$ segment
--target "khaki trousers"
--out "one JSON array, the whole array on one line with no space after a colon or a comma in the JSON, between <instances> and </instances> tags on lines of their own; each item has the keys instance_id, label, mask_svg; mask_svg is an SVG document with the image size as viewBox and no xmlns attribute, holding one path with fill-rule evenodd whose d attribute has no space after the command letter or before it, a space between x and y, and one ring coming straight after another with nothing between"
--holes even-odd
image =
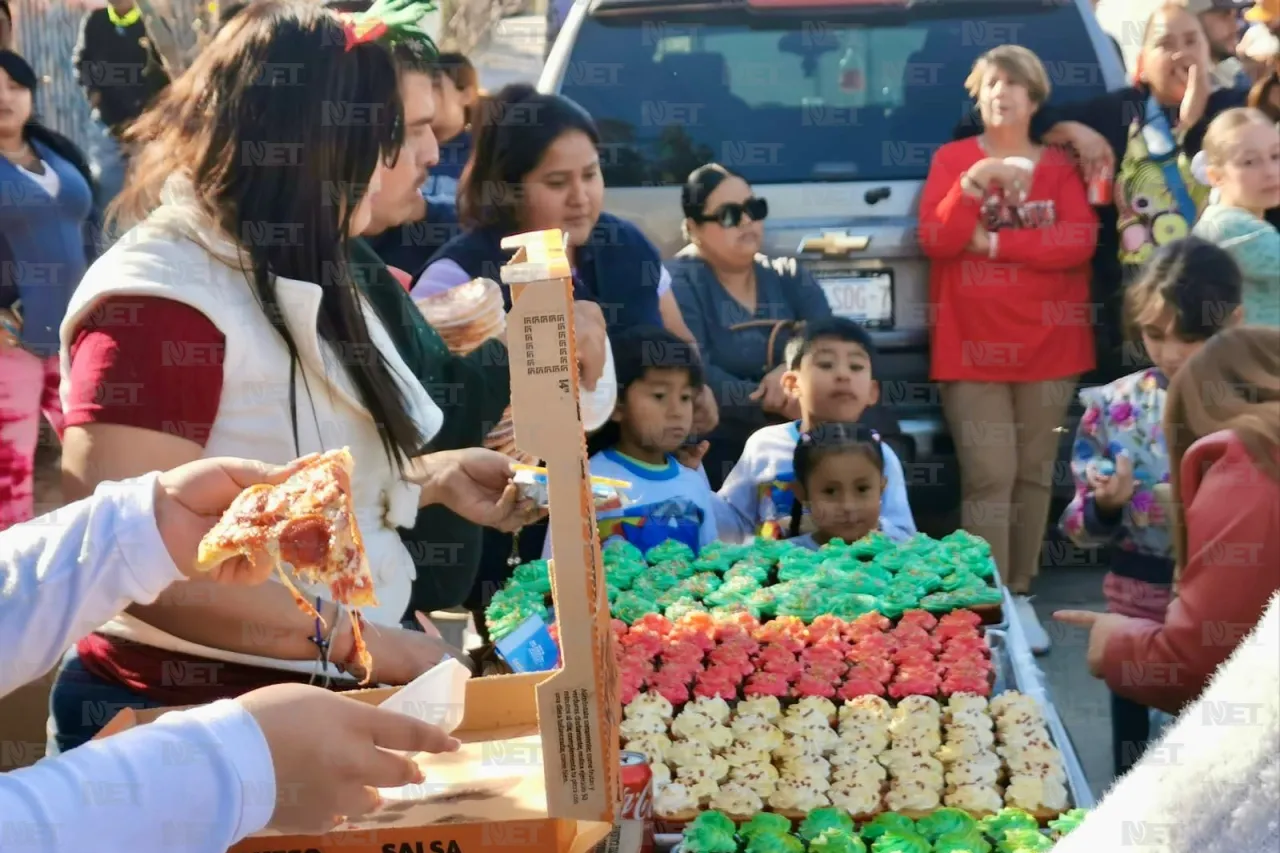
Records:
<instances>
[{"instance_id":1,"label":"khaki trousers","mask_svg":"<svg viewBox=\"0 0 1280 853\"><path fill-rule=\"evenodd\" d=\"M1023 383L950 382L941 384L943 408L956 446L961 475L962 528L987 540L1002 578L1013 594L1026 594L1039 570L1059 439L1058 429L1062 424L1076 387L1076 377L1057 380Z\"/></svg>"}]
</instances>

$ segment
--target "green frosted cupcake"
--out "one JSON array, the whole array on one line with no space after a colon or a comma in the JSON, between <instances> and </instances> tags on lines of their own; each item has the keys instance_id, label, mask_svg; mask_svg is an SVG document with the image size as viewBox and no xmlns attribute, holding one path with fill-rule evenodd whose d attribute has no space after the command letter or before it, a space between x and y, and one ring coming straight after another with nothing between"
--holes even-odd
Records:
<instances>
[{"instance_id":1,"label":"green frosted cupcake","mask_svg":"<svg viewBox=\"0 0 1280 853\"><path fill-rule=\"evenodd\" d=\"M839 591L852 594L859 594L877 596L885 594L889 589L890 585L886 580L866 571L858 570L845 574L835 586Z\"/></svg>"},{"instance_id":2,"label":"green frosted cupcake","mask_svg":"<svg viewBox=\"0 0 1280 853\"><path fill-rule=\"evenodd\" d=\"M536 560L518 566L513 573L511 580L511 584L531 589L543 595L551 594L550 566L546 560Z\"/></svg>"},{"instance_id":3,"label":"green frosted cupcake","mask_svg":"<svg viewBox=\"0 0 1280 853\"><path fill-rule=\"evenodd\" d=\"M889 832L914 834L916 830L915 821L904 815L894 812L883 812L861 827L861 836L868 841L874 841Z\"/></svg>"},{"instance_id":4,"label":"green frosted cupcake","mask_svg":"<svg viewBox=\"0 0 1280 853\"><path fill-rule=\"evenodd\" d=\"M881 611L881 601L875 596L853 593L836 595L828 600L828 613L849 623L865 613Z\"/></svg>"},{"instance_id":5,"label":"green frosted cupcake","mask_svg":"<svg viewBox=\"0 0 1280 853\"><path fill-rule=\"evenodd\" d=\"M872 565L880 568L895 575L914 559L912 555L900 549L881 552L872 560Z\"/></svg>"},{"instance_id":6,"label":"green frosted cupcake","mask_svg":"<svg viewBox=\"0 0 1280 853\"><path fill-rule=\"evenodd\" d=\"M644 555L647 562L651 565L655 565L672 560L684 560L691 565L696 556L692 549L687 545L675 539L668 539L648 550Z\"/></svg>"},{"instance_id":7,"label":"green frosted cupcake","mask_svg":"<svg viewBox=\"0 0 1280 853\"><path fill-rule=\"evenodd\" d=\"M975 827L967 831L946 833L935 840L933 846L933 853L992 853L992 845L988 842L979 829Z\"/></svg>"},{"instance_id":8,"label":"green frosted cupcake","mask_svg":"<svg viewBox=\"0 0 1280 853\"><path fill-rule=\"evenodd\" d=\"M612 559L620 559L645 562L645 554L635 545L622 539L613 539L603 548L603 558L607 560Z\"/></svg>"},{"instance_id":9,"label":"green frosted cupcake","mask_svg":"<svg viewBox=\"0 0 1280 853\"><path fill-rule=\"evenodd\" d=\"M926 816L917 820L916 825L917 831L932 842L942 835L978 829L978 821L963 810L947 807L938 809Z\"/></svg>"},{"instance_id":10,"label":"green frosted cupcake","mask_svg":"<svg viewBox=\"0 0 1280 853\"><path fill-rule=\"evenodd\" d=\"M748 838L743 853L804 853L805 845L800 839L788 833L774 832L759 832Z\"/></svg>"},{"instance_id":11,"label":"green frosted cupcake","mask_svg":"<svg viewBox=\"0 0 1280 853\"><path fill-rule=\"evenodd\" d=\"M761 587L753 592L746 598L746 602L759 613L762 617L771 618L777 614L777 604L776 587Z\"/></svg>"},{"instance_id":12,"label":"green frosted cupcake","mask_svg":"<svg viewBox=\"0 0 1280 853\"><path fill-rule=\"evenodd\" d=\"M875 531L867 536L854 542L849 545L849 553L854 556L872 558L884 552L896 548L895 543L881 531Z\"/></svg>"},{"instance_id":13,"label":"green frosted cupcake","mask_svg":"<svg viewBox=\"0 0 1280 853\"><path fill-rule=\"evenodd\" d=\"M890 831L879 837L871 846L872 853L931 853L933 847L925 837L913 832L900 832Z\"/></svg>"},{"instance_id":14,"label":"green frosted cupcake","mask_svg":"<svg viewBox=\"0 0 1280 853\"><path fill-rule=\"evenodd\" d=\"M716 590L704 598L705 602L712 607L719 606L735 601L744 600L760 588L760 584L751 577L740 576L726 581Z\"/></svg>"},{"instance_id":15,"label":"green frosted cupcake","mask_svg":"<svg viewBox=\"0 0 1280 853\"><path fill-rule=\"evenodd\" d=\"M910 537L904 542L899 544L899 548L908 552L920 555L926 555L932 553L939 547L941 543L922 532L917 532Z\"/></svg>"},{"instance_id":16,"label":"green frosted cupcake","mask_svg":"<svg viewBox=\"0 0 1280 853\"><path fill-rule=\"evenodd\" d=\"M738 829L739 836L745 840L749 840L757 834L764 832L779 834L789 834L791 830L791 821L784 816L778 814L766 812L760 812L755 815Z\"/></svg>"},{"instance_id":17,"label":"green frosted cupcake","mask_svg":"<svg viewBox=\"0 0 1280 853\"><path fill-rule=\"evenodd\" d=\"M742 560L737 562L723 575L726 582L742 577L749 577L758 584L763 584L768 580L770 572L769 566L750 560Z\"/></svg>"},{"instance_id":18,"label":"green frosted cupcake","mask_svg":"<svg viewBox=\"0 0 1280 853\"><path fill-rule=\"evenodd\" d=\"M1078 828L1088 814L1086 809L1076 808L1067 811L1047 824L1055 838L1062 838Z\"/></svg>"},{"instance_id":19,"label":"green frosted cupcake","mask_svg":"<svg viewBox=\"0 0 1280 853\"><path fill-rule=\"evenodd\" d=\"M829 807L811 810L798 828L797 835L806 841L811 841L826 830L838 830L844 832L853 832L855 827L854 821L844 809Z\"/></svg>"},{"instance_id":20,"label":"green frosted cupcake","mask_svg":"<svg viewBox=\"0 0 1280 853\"><path fill-rule=\"evenodd\" d=\"M779 580L784 581L802 579L810 577L824 560L817 552L805 550L801 552L785 555L779 560L777 575Z\"/></svg>"},{"instance_id":21,"label":"green frosted cupcake","mask_svg":"<svg viewBox=\"0 0 1280 853\"><path fill-rule=\"evenodd\" d=\"M994 587L985 585L981 587L968 587L952 593L957 602L956 607L965 608L990 607L1000 605L1003 600L1002 594Z\"/></svg>"},{"instance_id":22,"label":"green frosted cupcake","mask_svg":"<svg viewBox=\"0 0 1280 853\"><path fill-rule=\"evenodd\" d=\"M1019 828L1006 831L995 847L999 853L1046 853L1054 847L1056 843L1037 829Z\"/></svg>"},{"instance_id":23,"label":"green frosted cupcake","mask_svg":"<svg viewBox=\"0 0 1280 853\"><path fill-rule=\"evenodd\" d=\"M849 831L834 829L827 829L809 841L808 849L809 853L866 853L866 847L861 838Z\"/></svg>"},{"instance_id":24,"label":"green frosted cupcake","mask_svg":"<svg viewBox=\"0 0 1280 853\"><path fill-rule=\"evenodd\" d=\"M707 559L726 562L730 564L744 557L750 552L751 548L749 544L738 544L717 540L702 546L698 553L699 559Z\"/></svg>"},{"instance_id":25,"label":"green frosted cupcake","mask_svg":"<svg viewBox=\"0 0 1280 853\"><path fill-rule=\"evenodd\" d=\"M737 853L738 842L733 821L721 813L714 811L707 811L702 813L686 827L683 836L683 848L691 853Z\"/></svg>"},{"instance_id":26,"label":"green frosted cupcake","mask_svg":"<svg viewBox=\"0 0 1280 853\"><path fill-rule=\"evenodd\" d=\"M709 612L714 616L726 618L735 616L742 613L747 613L759 621L764 618L759 610L747 599L738 598L721 605L710 608Z\"/></svg>"},{"instance_id":27,"label":"green frosted cupcake","mask_svg":"<svg viewBox=\"0 0 1280 853\"><path fill-rule=\"evenodd\" d=\"M1001 840L1006 832L1011 830L1024 829L1038 830L1039 826L1037 819L1029 813L1023 810L1015 808L1004 808L995 814L982 818L979 822L980 826L985 833L996 841Z\"/></svg>"},{"instance_id":28,"label":"green frosted cupcake","mask_svg":"<svg viewBox=\"0 0 1280 853\"><path fill-rule=\"evenodd\" d=\"M952 592L966 588L986 585L983 580L963 569L960 569L939 579L939 591Z\"/></svg>"},{"instance_id":29,"label":"green frosted cupcake","mask_svg":"<svg viewBox=\"0 0 1280 853\"><path fill-rule=\"evenodd\" d=\"M910 582L912 590L917 596L923 596L942 589L942 580L940 576L925 569L917 567L905 570L897 575L897 580Z\"/></svg>"},{"instance_id":30,"label":"green frosted cupcake","mask_svg":"<svg viewBox=\"0 0 1280 853\"><path fill-rule=\"evenodd\" d=\"M701 572L681 581L677 588L685 591L693 598L701 599L714 592L722 585L721 576L713 572Z\"/></svg>"},{"instance_id":31,"label":"green frosted cupcake","mask_svg":"<svg viewBox=\"0 0 1280 853\"><path fill-rule=\"evenodd\" d=\"M646 614L653 611L653 599L631 591L621 593L612 605L612 616L629 625L637 621Z\"/></svg>"},{"instance_id":32,"label":"green frosted cupcake","mask_svg":"<svg viewBox=\"0 0 1280 853\"><path fill-rule=\"evenodd\" d=\"M702 603L692 598L687 597L683 597L669 605L662 611L665 618L673 622L677 621L688 614L702 612L706 610Z\"/></svg>"},{"instance_id":33,"label":"green frosted cupcake","mask_svg":"<svg viewBox=\"0 0 1280 853\"><path fill-rule=\"evenodd\" d=\"M921 597L909 590L898 587L890 589L887 593L879 597L880 605L880 613L890 619L899 619L906 610L917 609L920 605Z\"/></svg>"}]
</instances>

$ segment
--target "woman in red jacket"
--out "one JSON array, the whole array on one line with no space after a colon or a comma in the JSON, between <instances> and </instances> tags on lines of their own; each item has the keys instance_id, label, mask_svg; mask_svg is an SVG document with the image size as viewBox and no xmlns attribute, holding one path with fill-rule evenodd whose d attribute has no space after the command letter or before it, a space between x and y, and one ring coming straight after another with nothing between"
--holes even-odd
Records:
<instances>
[{"instance_id":1,"label":"woman in red jacket","mask_svg":"<svg viewBox=\"0 0 1280 853\"><path fill-rule=\"evenodd\" d=\"M1114 614L1062 610L1054 616L1065 623L1091 627L1087 661L1092 674L1104 679L1113 691L1137 702L1174 713L1200 695L1213 673L1260 619L1269 599L1280 587L1280 328L1240 327L1214 335L1176 374L1169 387L1164 420L1174 495L1175 547L1177 554L1176 595L1162 623Z\"/></svg>"},{"instance_id":2,"label":"woman in red jacket","mask_svg":"<svg viewBox=\"0 0 1280 853\"><path fill-rule=\"evenodd\" d=\"M980 136L950 143L936 151L923 193L919 217L921 247L931 259L930 288L934 312L931 376L941 384L943 406L957 450L962 476L962 526L989 541L999 572L1013 594L1032 650L1044 652L1050 643L1026 597L1038 571L1059 429L1075 390L1077 377L1094 367L1089 263L1096 245L1098 224L1075 164L1063 151L1040 146L1030 138L1030 119L1049 96L1050 84L1045 69L1032 51L1006 44L979 57L965 85L978 104L985 130Z\"/></svg>"}]
</instances>

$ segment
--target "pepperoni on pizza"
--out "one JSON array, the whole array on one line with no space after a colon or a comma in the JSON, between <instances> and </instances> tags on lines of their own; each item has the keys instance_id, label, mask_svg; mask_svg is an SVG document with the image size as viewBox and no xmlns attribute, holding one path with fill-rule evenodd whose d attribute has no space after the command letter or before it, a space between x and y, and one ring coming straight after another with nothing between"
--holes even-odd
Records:
<instances>
[{"instance_id":1,"label":"pepperoni on pizza","mask_svg":"<svg viewBox=\"0 0 1280 853\"><path fill-rule=\"evenodd\" d=\"M197 566L208 569L240 555L250 560L270 559L301 610L315 618L321 618L312 603L298 591L285 567L303 583L328 585L333 601L349 609L377 605L372 578L351 498L351 475L355 464L348 448L324 452L278 485L257 484L248 488L237 497L199 544ZM371 671L371 660L360 633L360 621L353 613L354 654L367 676Z\"/></svg>"}]
</instances>

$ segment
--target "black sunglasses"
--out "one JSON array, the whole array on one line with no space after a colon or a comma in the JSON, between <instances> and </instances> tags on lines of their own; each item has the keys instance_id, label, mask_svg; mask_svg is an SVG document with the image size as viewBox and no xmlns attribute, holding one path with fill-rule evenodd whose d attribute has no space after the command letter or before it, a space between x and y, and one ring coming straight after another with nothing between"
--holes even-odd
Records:
<instances>
[{"instance_id":1,"label":"black sunglasses","mask_svg":"<svg viewBox=\"0 0 1280 853\"><path fill-rule=\"evenodd\" d=\"M715 222L726 228L736 227L741 224L744 215L757 222L765 220L768 215L768 204L766 199L754 196L741 203L726 203L710 214L702 214L695 218L696 222L703 223Z\"/></svg>"}]
</instances>

